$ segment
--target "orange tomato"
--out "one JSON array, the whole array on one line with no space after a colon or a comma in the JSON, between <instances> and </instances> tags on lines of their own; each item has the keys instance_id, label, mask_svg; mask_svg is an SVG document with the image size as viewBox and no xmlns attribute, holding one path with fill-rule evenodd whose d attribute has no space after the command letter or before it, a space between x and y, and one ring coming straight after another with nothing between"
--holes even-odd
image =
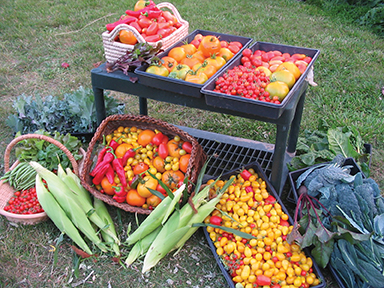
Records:
<instances>
[{"instance_id":1,"label":"orange tomato","mask_svg":"<svg viewBox=\"0 0 384 288\"><path fill-rule=\"evenodd\" d=\"M197 84L204 84L208 79L207 75L203 73L188 73L186 76L185 81Z\"/></svg>"},{"instance_id":2,"label":"orange tomato","mask_svg":"<svg viewBox=\"0 0 384 288\"><path fill-rule=\"evenodd\" d=\"M216 67L212 65L208 64L209 63L205 61L200 65L194 66L192 70L196 71L196 74L204 73L208 78L211 78L217 71Z\"/></svg>"},{"instance_id":3,"label":"orange tomato","mask_svg":"<svg viewBox=\"0 0 384 288\"><path fill-rule=\"evenodd\" d=\"M208 64L212 65L218 70L226 64L226 62L224 58L220 56L212 55L212 56L206 59L206 60L208 63Z\"/></svg>"},{"instance_id":4,"label":"orange tomato","mask_svg":"<svg viewBox=\"0 0 384 288\"><path fill-rule=\"evenodd\" d=\"M149 191L148 187L149 188L153 190L156 190L158 184L158 180L157 180L151 176L145 176L141 182L137 185L137 191L140 196L146 198L151 197L149 196L154 195Z\"/></svg>"},{"instance_id":5,"label":"orange tomato","mask_svg":"<svg viewBox=\"0 0 384 288\"><path fill-rule=\"evenodd\" d=\"M142 9L146 7L148 2L147 0L140 0L136 2L134 7L134 11L137 11Z\"/></svg>"},{"instance_id":6,"label":"orange tomato","mask_svg":"<svg viewBox=\"0 0 384 288\"><path fill-rule=\"evenodd\" d=\"M118 158L122 158L126 152L127 151L132 148L133 148L133 146L127 143L123 143L119 145L115 150L115 154Z\"/></svg>"},{"instance_id":7,"label":"orange tomato","mask_svg":"<svg viewBox=\"0 0 384 288\"><path fill-rule=\"evenodd\" d=\"M186 173L188 166L191 155L192 154L186 154L182 156L181 155L179 162L179 168L182 172Z\"/></svg>"},{"instance_id":8,"label":"orange tomato","mask_svg":"<svg viewBox=\"0 0 384 288\"><path fill-rule=\"evenodd\" d=\"M165 167L164 159L159 156L156 156L152 161L152 166L153 164L154 168L156 168L158 172L163 173L165 170L164 165Z\"/></svg>"},{"instance_id":9,"label":"orange tomato","mask_svg":"<svg viewBox=\"0 0 384 288\"><path fill-rule=\"evenodd\" d=\"M224 48L222 47L219 52L218 55L219 56L223 57L227 63L230 59L232 59L234 55L234 53L232 51L227 48Z\"/></svg>"},{"instance_id":10,"label":"orange tomato","mask_svg":"<svg viewBox=\"0 0 384 288\"><path fill-rule=\"evenodd\" d=\"M187 55L193 55L197 50L197 48L192 44L185 44L181 46L184 50Z\"/></svg>"},{"instance_id":11,"label":"orange tomato","mask_svg":"<svg viewBox=\"0 0 384 288\"><path fill-rule=\"evenodd\" d=\"M173 189L177 187L180 181L183 181L185 176L184 175L180 170L177 171L169 170L162 174L162 182L167 185L167 187Z\"/></svg>"},{"instance_id":12,"label":"orange tomato","mask_svg":"<svg viewBox=\"0 0 384 288\"><path fill-rule=\"evenodd\" d=\"M175 67L176 67L178 63L174 58L167 56L166 56L161 59L162 60L162 64L170 73L174 68Z\"/></svg>"},{"instance_id":13,"label":"orange tomato","mask_svg":"<svg viewBox=\"0 0 384 288\"><path fill-rule=\"evenodd\" d=\"M210 35L206 35L208 36L203 37L199 46L199 50L201 50L202 51L204 56L207 57L211 57L209 56L215 55L220 52L221 47L220 40L216 36Z\"/></svg>"},{"instance_id":14,"label":"orange tomato","mask_svg":"<svg viewBox=\"0 0 384 288\"><path fill-rule=\"evenodd\" d=\"M137 141L139 145L143 146L144 147L149 144L152 141L153 137L157 134L152 130L148 129L144 129L146 130L143 130L139 133Z\"/></svg>"},{"instance_id":15,"label":"orange tomato","mask_svg":"<svg viewBox=\"0 0 384 288\"><path fill-rule=\"evenodd\" d=\"M125 44L134 45L138 42L137 39L133 33L133 32L125 30L121 30L119 33L119 38L120 42Z\"/></svg>"},{"instance_id":16,"label":"orange tomato","mask_svg":"<svg viewBox=\"0 0 384 288\"><path fill-rule=\"evenodd\" d=\"M296 81L301 75L301 73L299 69L294 63L290 62L284 62L277 67L276 71L283 70L287 70L291 72L294 76Z\"/></svg>"},{"instance_id":17,"label":"orange tomato","mask_svg":"<svg viewBox=\"0 0 384 288\"><path fill-rule=\"evenodd\" d=\"M181 60L185 58L187 54L186 54L185 50L181 47L174 47L169 51L168 56L173 58L174 59L179 63L181 62Z\"/></svg>"},{"instance_id":18,"label":"orange tomato","mask_svg":"<svg viewBox=\"0 0 384 288\"><path fill-rule=\"evenodd\" d=\"M143 162L141 162L136 165L135 165L133 169L133 173L136 175L140 174L148 170L149 168L149 166Z\"/></svg>"},{"instance_id":19,"label":"orange tomato","mask_svg":"<svg viewBox=\"0 0 384 288\"><path fill-rule=\"evenodd\" d=\"M201 63L200 64L202 63L200 59L198 58L196 58L190 55L187 55L186 57L181 60L180 64L188 65L190 69L191 68L192 69L194 65Z\"/></svg>"},{"instance_id":20,"label":"orange tomato","mask_svg":"<svg viewBox=\"0 0 384 288\"><path fill-rule=\"evenodd\" d=\"M200 50L198 50L193 54L193 58L194 57L198 59L202 62L205 62L203 61L207 58L202 54L204 53Z\"/></svg>"},{"instance_id":21,"label":"orange tomato","mask_svg":"<svg viewBox=\"0 0 384 288\"><path fill-rule=\"evenodd\" d=\"M156 207L157 206L161 203L162 200L157 196L156 195L152 195L147 198L146 199L146 204L148 204L148 206Z\"/></svg>"},{"instance_id":22,"label":"orange tomato","mask_svg":"<svg viewBox=\"0 0 384 288\"><path fill-rule=\"evenodd\" d=\"M105 194L113 196L115 193L115 189L113 187L117 185L114 183L111 184L108 180L107 177L104 177L101 182L101 186L104 191Z\"/></svg>"},{"instance_id":23,"label":"orange tomato","mask_svg":"<svg viewBox=\"0 0 384 288\"><path fill-rule=\"evenodd\" d=\"M182 143L174 140L173 138L172 140L168 141L167 146L169 154L169 156L180 158L180 153L179 153L182 148Z\"/></svg>"},{"instance_id":24,"label":"orange tomato","mask_svg":"<svg viewBox=\"0 0 384 288\"><path fill-rule=\"evenodd\" d=\"M140 207L146 203L146 198L143 197L139 195L138 191L135 189L131 189L127 192L126 201L129 205L134 206Z\"/></svg>"}]
</instances>

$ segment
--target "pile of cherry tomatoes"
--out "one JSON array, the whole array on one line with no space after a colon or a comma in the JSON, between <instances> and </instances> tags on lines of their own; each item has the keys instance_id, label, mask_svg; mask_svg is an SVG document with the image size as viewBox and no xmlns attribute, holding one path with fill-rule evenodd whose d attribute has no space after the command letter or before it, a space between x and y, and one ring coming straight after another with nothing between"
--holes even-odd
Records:
<instances>
[{"instance_id":1,"label":"pile of cherry tomatoes","mask_svg":"<svg viewBox=\"0 0 384 288\"><path fill-rule=\"evenodd\" d=\"M212 35L203 35L198 32L190 43L186 43L171 49L167 55L163 57L158 63L154 63L147 68L146 72L161 76L178 79L197 84L203 84L231 59L243 48L243 44L238 41L232 41L230 42L223 40L216 36Z\"/></svg>"},{"instance_id":2,"label":"pile of cherry tomatoes","mask_svg":"<svg viewBox=\"0 0 384 288\"><path fill-rule=\"evenodd\" d=\"M18 214L23 214L23 215L40 213L44 212L44 211L39 202L37 196L35 186L25 190L19 191L14 192L14 195L10 199L7 204L4 208L4 211L11 213Z\"/></svg>"},{"instance_id":3,"label":"pile of cherry tomatoes","mask_svg":"<svg viewBox=\"0 0 384 288\"><path fill-rule=\"evenodd\" d=\"M265 181L251 168L233 176L234 180L223 195L214 212L205 219L205 223L209 223L223 227L222 229L208 226L207 231L216 248L216 252L221 259L235 283L241 283L244 288L264 287L283 288L292 288L296 287L305 288L317 285L321 282L313 271L313 258L307 257L297 244L287 242L287 236L293 228L288 221L288 216L273 196L268 193ZM247 239L225 231L225 227L235 229L253 236ZM210 193L215 194L216 189L224 187L225 181L218 180Z\"/></svg>"},{"instance_id":4,"label":"pile of cherry tomatoes","mask_svg":"<svg viewBox=\"0 0 384 288\"><path fill-rule=\"evenodd\" d=\"M115 174L113 183L110 183L106 176L101 180L101 184L96 186L101 192L113 196L117 194L122 195L120 190L125 189L125 202L132 206L141 207L145 209L151 209L157 206L162 199L151 193L150 189L155 190L161 193L165 196L168 196L167 192L159 183L161 180L172 192L176 189L183 183L190 160L192 149L192 144L187 141L183 141L178 135L171 138L157 130L146 129L142 129L135 127L126 127L120 126L112 133L105 137L107 144L114 140L119 144L114 152L117 158L123 158L127 151L134 151L132 156L126 159L124 166L125 175L128 183L127 187L123 189L119 177Z\"/></svg>"}]
</instances>

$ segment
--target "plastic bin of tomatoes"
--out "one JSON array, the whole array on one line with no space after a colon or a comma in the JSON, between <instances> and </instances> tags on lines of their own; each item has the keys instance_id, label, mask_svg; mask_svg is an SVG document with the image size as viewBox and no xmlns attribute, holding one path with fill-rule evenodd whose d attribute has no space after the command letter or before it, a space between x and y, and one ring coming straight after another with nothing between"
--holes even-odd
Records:
<instances>
[{"instance_id":1,"label":"plastic bin of tomatoes","mask_svg":"<svg viewBox=\"0 0 384 288\"><path fill-rule=\"evenodd\" d=\"M244 50L223 70L212 78L208 80L201 90L205 97L207 104L216 107L225 108L241 112L245 114L256 115L273 119L279 118L288 104L298 100L297 96L304 92L308 85L306 78L313 67L314 63L320 52L320 50L263 42L256 42L248 49Z\"/></svg>"},{"instance_id":2,"label":"plastic bin of tomatoes","mask_svg":"<svg viewBox=\"0 0 384 288\"><path fill-rule=\"evenodd\" d=\"M152 188L167 197L167 193L161 183L165 184L171 191L175 190L185 179L189 179L188 192L192 192L192 185L196 180L206 158L204 151L196 139L177 127L163 121L146 116L135 116L126 114L124 115L113 115L106 118L100 125L90 143L85 157L83 167L80 175L83 186L96 197L109 204L129 212L136 212L142 214L148 214L161 202L161 198L150 192Z\"/></svg>"},{"instance_id":3,"label":"plastic bin of tomatoes","mask_svg":"<svg viewBox=\"0 0 384 288\"><path fill-rule=\"evenodd\" d=\"M126 54L127 51L131 51L136 43L143 43L147 42L153 46L157 46L158 42L162 44L163 49L167 49L188 34L189 27L189 23L182 18L174 5L168 2L164 2L156 4L151 0L138 0L132 10L129 9L121 16L119 20L106 25L107 31L102 33L105 56L108 62L112 63L122 56Z\"/></svg>"},{"instance_id":4,"label":"plastic bin of tomatoes","mask_svg":"<svg viewBox=\"0 0 384 288\"><path fill-rule=\"evenodd\" d=\"M319 268L312 258L308 250L302 251L298 245L288 243L287 238L293 227L291 219L286 209L258 163L254 162L245 166L240 169L226 173L216 182L212 190L213 195L217 188L223 187L226 181L233 177L233 181L226 191L217 205L217 209L205 219L205 223L214 225L204 227L204 233L214 256L230 287L235 288L238 282L245 288L260 287L274 287L278 288L285 287L300 287L304 288L313 287L319 288L326 287L326 282ZM236 235L233 230L242 232ZM210 179L207 183L212 182L217 179Z\"/></svg>"},{"instance_id":5,"label":"plastic bin of tomatoes","mask_svg":"<svg viewBox=\"0 0 384 288\"><path fill-rule=\"evenodd\" d=\"M206 81L222 71L228 65L229 65L236 55L240 55L242 50L249 46L252 41L251 38L220 33L204 30L195 30L187 36L176 43L162 53L157 56L162 60L150 66L146 64L136 69L135 72L138 75L139 83L152 87L198 98L202 97L201 89Z\"/></svg>"}]
</instances>

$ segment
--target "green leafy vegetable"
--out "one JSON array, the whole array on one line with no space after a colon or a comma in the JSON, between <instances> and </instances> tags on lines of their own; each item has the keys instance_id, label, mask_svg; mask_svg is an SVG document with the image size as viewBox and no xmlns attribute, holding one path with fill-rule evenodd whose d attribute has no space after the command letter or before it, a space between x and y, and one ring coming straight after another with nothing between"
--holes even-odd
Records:
<instances>
[{"instance_id":1,"label":"green leafy vegetable","mask_svg":"<svg viewBox=\"0 0 384 288\"><path fill-rule=\"evenodd\" d=\"M55 97L50 95L43 98L39 95L33 96L20 95L13 103L13 107L16 113L11 115L7 118L6 123L14 132L21 132L21 134L33 133L34 131L42 129L46 131L56 131L61 134L74 133L92 133L96 130L97 126L96 108L94 102L94 95L92 89L81 87L72 93L65 94L63 98ZM119 105L113 97L109 97L107 94L104 96L107 115L118 114L122 114L124 109L124 105Z\"/></svg>"}]
</instances>

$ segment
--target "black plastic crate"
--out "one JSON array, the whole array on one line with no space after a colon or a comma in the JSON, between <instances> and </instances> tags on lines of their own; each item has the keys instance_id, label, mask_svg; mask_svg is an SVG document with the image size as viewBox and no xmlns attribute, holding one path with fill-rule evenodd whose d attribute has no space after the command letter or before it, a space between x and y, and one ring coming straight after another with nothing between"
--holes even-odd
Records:
<instances>
[{"instance_id":1,"label":"black plastic crate","mask_svg":"<svg viewBox=\"0 0 384 288\"><path fill-rule=\"evenodd\" d=\"M211 106L229 109L252 115L257 115L273 119L279 118L287 105L289 104L296 95L300 95L307 89L308 83L305 78L306 78L320 52L319 50L306 48L262 42L255 42L250 48L253 52L257 50L262 50L267 52L277 50L283 53L290 53L291 55L297 53L303 54L312 57L312 61L308 64L307 68L291 89L288 94L280 104L277 104L249 99L238 96L228 95L223 93L213 92L217 78L227 71L241 64L241 55L237 55L235 59L222 70L214 76L209 79L204 85L201 91L205 96L206 104Z\"/></svg>"},{"instance_id":2,"label":"black plastic crate","mask_svg":"<svg viewBox=\"0 0 384 288\"><path fill-rule=\"evenodd\" d=\"M148 64L145 64L135 70L135 72L138 76L138 80L141 84L160 89L181 94L199 98L202 97L201 90L203 86L202 84L197 84L188 82L178 79L169 78L169 77L160 76L145 72L148 67ZM172 48L182 46L186 42L190 43L198 33L204 36L208 35L212 35L218 37L223 41L231 41L229 42L237 41L241 43L243 47L236 55L241 54L242 50L249 46L253 40L252 38L227 34L220 33L204 30L195 30L187 36L172 46L162 53L157 56L161 58L168 55L169 52ZM231 60L226 63L215 75L219 73L228 65L234 60L235 56Z\"/></svg>"},{"instance_id":3,"label":"black plastic crate","mask_svg":"<svg viewBox=\"0 0 384 288\"><path fill-rule=\"evenodd\" d=\"M288 211L281 200L274 188L270 183L267 177L261 167L257 162L253 162L233 170L223 174L219 179L225 180L229 179L233 175L237 175L242 167L243 168L248 169L253 168L260 178L264 180L266 184L266 188L269 194L276 198L276 199L281 206L284 213L289 216L289 221L292 225L293 221ZM235 288L235 285L231 277L216 252L216 248L213 242L210 238L208 233L206 227L204 227L203 231L210 247L212 253L230 288ZM313 259L308 249L304 249L306 255L312 258L313 262L313 268L314 272L320 280L320 284L312 287L315 288L322 288L326 287L326 282L319 267ZM215 179L218 177L213 177L210 179Z\"/></svg>"}]
</instances>

